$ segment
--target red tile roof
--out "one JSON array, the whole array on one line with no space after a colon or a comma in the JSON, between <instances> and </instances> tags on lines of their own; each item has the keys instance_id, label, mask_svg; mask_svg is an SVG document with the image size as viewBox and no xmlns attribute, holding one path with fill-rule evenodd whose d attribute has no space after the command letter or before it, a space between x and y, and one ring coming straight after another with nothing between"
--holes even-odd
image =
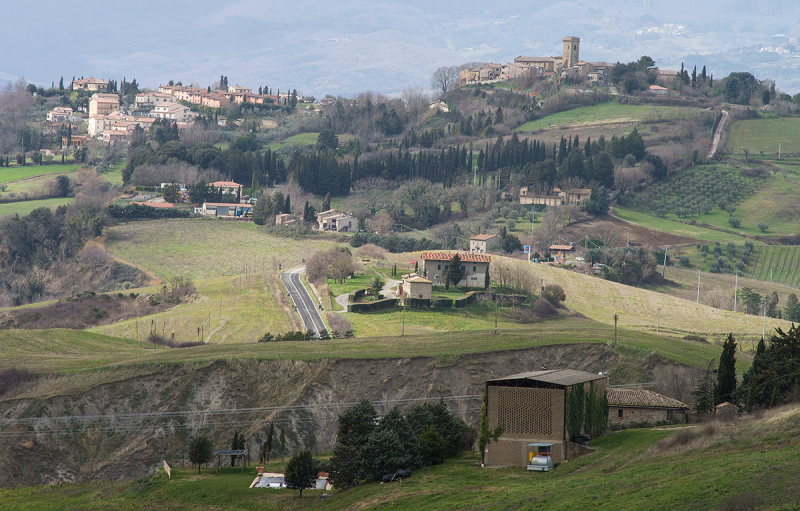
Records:
<instances>
[{"instance_id":1,"label":"red tile roof","mask_svg":"<svg viewBox=\"0 0 800 511\"><path fill-rule=\"evenodd\" d=\"M494 234L480 234L474 236L470 238L470 240L483 241L489 240L493 238L497 238L498 236Z\"/></svg>"},{"instance_id":2,"label":"red tile roof","mask_svg":"<svg viewBox=\"0 0 800 511\"><path fill-rule=\"evenodd\" d=\"M550 245L549 250L570 251L575 250L575 247L570 245Z\"/></svg>"},{"instance_id":3,"label":"red tile roof","mask_svg":"<svg viewBox=\"0 0 800 511\"><path fill-rule=\"evenodd\" d=\"M450 261L455 253L426 252L421 253L421 260ZM491 263L491 257L485 255L468 253L458 253L459 256L462 262L480 262Z\"/></svg>"},{"instance_id":4,"label":"red tile roof","mask_svg":"<svg viewBox=\"0 0 800 511\"><path fill-rule=\"evenodd\" d=\"M660 408L689 409L687 405L677 400L659 394L649 390L639 389L613 389L611 388L607 390L607 399L610 406L624 406L641 407Z\"/></svg>"}]
</instances>

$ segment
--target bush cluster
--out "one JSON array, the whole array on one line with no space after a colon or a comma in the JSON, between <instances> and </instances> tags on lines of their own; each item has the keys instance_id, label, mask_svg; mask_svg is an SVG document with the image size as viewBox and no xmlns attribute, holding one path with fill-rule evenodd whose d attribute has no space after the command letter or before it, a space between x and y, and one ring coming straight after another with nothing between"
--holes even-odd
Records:
<instances>
[{"instance_id":1,"label":"bush cluster","mask_svg":"<svg viewBox=\"0 0 800 511\"><path fill-rule=\"evenodd\" d=\"M378 415L370 401L366 399L339 416L337 441L330 464L330 474L333 484L339 488L349 487L365 480L380 480L384 474L390 474L402 469L412 469L441 463L445 458L454 456L462 449L474 443L474 435L463 421L449 411L443 401L435 404L426 403L414 405L404 415L396 406L378 420Z\"/></svg>"},{"instance_id":2,"label":"bush cluster","mask_svg":"<svg viewBox=\"0 0 800 511\"><path fill-rule=\"evenodd\" d=\"M122 205L116 204L108 205L108 214L113 218L125 219L140 218L150 218L154 219L167 218L188 218L191 212L188 210L169 208L159 208L136 204Z\"/></svg>"},{"instance_id":3,"label":"bush cluster","mask_svg":"<svg viewBox=\"0 0 800 511\"><path fill-rule=\"evenodd\" d=\"M350 238L350 245L356 248L368 244L372 244L394 253L427 251L430 250L441 250L442 244L425 238L417 239L392 235L381 235L369 233L357 233Z\"/></svg>"}]
</instances>

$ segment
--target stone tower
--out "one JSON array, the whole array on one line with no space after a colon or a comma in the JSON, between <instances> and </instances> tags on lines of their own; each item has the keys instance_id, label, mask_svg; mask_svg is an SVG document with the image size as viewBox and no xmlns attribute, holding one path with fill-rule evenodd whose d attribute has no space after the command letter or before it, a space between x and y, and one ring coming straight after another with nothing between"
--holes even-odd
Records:
<instances>
[{"instance_id":1,"label":"stone tower","mask_svg":"<svg viewBox=\"0 0 800 511\"><path fill-rule=\"evenodd\" d=\"M562 68L567 69L577 64L579 60L579 52L580 38L576 37L563 37L563 45Z\"/></svg>"}]
</instances>

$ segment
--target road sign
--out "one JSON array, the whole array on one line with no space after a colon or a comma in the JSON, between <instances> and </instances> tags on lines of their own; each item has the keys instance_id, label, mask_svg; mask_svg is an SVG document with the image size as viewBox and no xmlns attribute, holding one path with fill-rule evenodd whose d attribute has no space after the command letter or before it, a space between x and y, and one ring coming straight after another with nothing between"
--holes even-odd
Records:
<instances>
[{"instance_id":1,"label":"road sign","mask_svg":"<svg viewBox=\"0 0 800 511\"><path fill-rule=\"evenodd\" d=\"M526 245L525 247L524 245L524 253L530 253L530 249L531 247Z\"/></svg>"}]
</instances>

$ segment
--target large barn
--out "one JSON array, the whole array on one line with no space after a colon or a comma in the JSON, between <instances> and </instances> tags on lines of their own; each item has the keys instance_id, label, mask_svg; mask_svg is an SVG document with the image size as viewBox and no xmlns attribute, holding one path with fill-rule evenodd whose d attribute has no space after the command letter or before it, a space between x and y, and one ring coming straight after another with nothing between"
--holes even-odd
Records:
<instances>
[{"instance_id":1,"label":"large barn","mask_svg":"<svg viewBox=\"0 0 800 511\"><path fill-rule=\"evenodd\" d=\"M587 394L593 381L597 395L605 394L607 386L606 376L576 370L563 369L527 372L486 381L488 426L491 431L501 424L503 431L497 440L488 443L484 459L487 466L524 467L528 465L532 449L547 449L555 464L567 459L567 394L576 386L583 385Z\"/></svg>"}]
</instances>

